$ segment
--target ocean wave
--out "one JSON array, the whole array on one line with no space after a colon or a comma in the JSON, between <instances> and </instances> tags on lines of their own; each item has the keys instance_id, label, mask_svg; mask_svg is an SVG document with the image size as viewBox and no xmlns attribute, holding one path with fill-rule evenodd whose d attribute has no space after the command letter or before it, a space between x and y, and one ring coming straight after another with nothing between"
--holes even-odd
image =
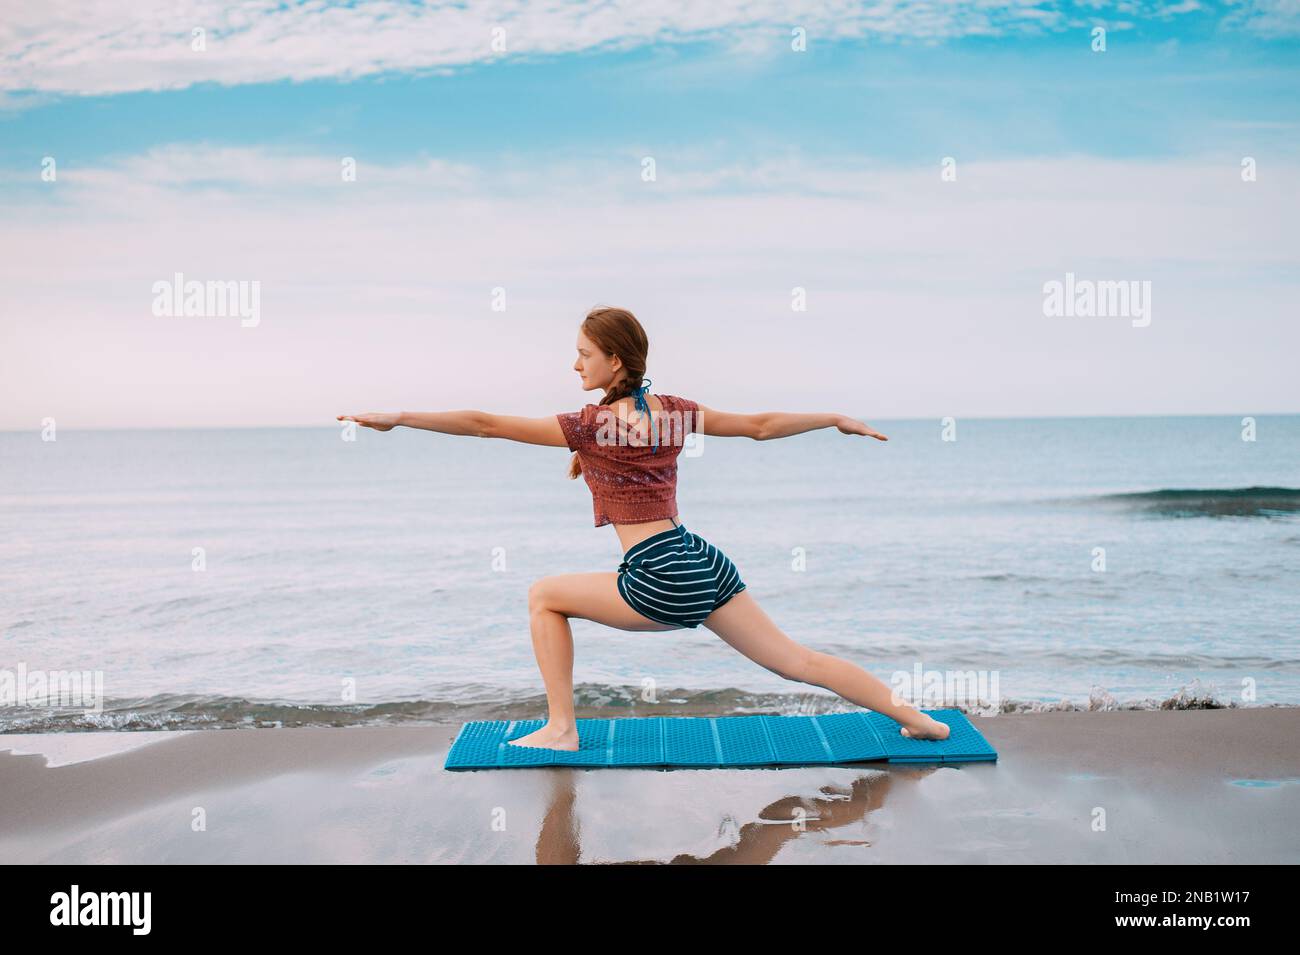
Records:
<instances>
[{"instance_id":1,"label":"ocean wave","mask_svg":"<svg viewBox=\"0 0 1300 955\"><path fill-rule=\"evenodd\" d=\"M454 725L475 720L511 720L544 717L546 696L533 692L506 693L498 689L494 698L465 702L420 700L348 705L315 704L230 698L166 696L105 704L102 712L87 714L77 709L9 708L0 723L0 734L22 734L56 732L236 729L372 725ZM624 718L658 716L820 715L861 709L824 694L756 693L735 689L676 691L666 693L654 704L640 699L640 686L582 686L575 695L580 718ZM994 705L926 702L923 709L954 708L973 716L1020 713L1241 708L1239 704L1203 687L1196 681L1167 697L1117 700L1103 688L1094 686L1087 701L998 700Z\"/></svg>"},{"instance_id":2,"label":"ocean wave","mask_svg":"<svg viewBox=\"0 0 1300 955\"><path fill-rule=\"evenodd\" d=\"M1051 578L1038 575L1006 572L989 573L967 576L961 579L988 582L1006 582L1011 583L1044 582L1050 581Z\"/></svg>"},{"instance_id":3,"label":"ocean wave","mask_svg":"<svg viewBox=\"0 0 1300 955\"><path fill-rule=\"evenodd\" d=\"M1281 517L1300 511L1300 488L1253 486L1242 488L1197 489L1162 489L1153 491L1107 494L1089 500L1118 504L1161 517Z\"/></svg>"}]
</instances>

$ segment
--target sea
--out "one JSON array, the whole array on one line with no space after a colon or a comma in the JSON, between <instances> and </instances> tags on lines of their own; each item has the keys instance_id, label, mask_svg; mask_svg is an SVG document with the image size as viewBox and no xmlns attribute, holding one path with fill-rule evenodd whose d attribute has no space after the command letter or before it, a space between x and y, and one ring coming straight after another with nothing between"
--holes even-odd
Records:
<instances>
[{"instance_id":1,"label":"sea","mask_svg":"<svg viewBox=\"0 0 1300 955\"><path fill-rule=\"evenodd\" d=\"M0 732L188 729L525 719L545 716L545 698L529 635L528 587L548 575L616 571L623 553L613 527L596 527L585 482L567 479L568 449L401 429L385 433L324 428L64 431L0 432ZM758 605L795 642L854 661L926 707L983 712L1300 705L1300 415L1253 416L870 420L889 442L823 429L769 442L702 435L679 458L678 520L732 558ZM857 708L822 688L786 681L739 654L707 629L631 633L574 618L577 715L817 714Z\"/></svg>"}]
</instances>

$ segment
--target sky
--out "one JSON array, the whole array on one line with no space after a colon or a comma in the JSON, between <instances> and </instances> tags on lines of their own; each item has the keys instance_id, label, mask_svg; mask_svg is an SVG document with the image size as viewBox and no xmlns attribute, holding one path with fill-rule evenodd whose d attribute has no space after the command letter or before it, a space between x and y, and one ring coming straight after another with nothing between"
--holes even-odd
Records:
<instances>
[{"instance_id":1,"label":"sky","mask_svg":"<svg viewBox=\"0 0 1300 955\"><path fill-rule=\"evenodd\" d=\"M51 417L63 428L333 425L336 413L473 408L539 417L598 400L572 371L578 326L591 307L614 304L634 311L650 335L650 388L727 411L839 411L871 421L902 417L1298 413L1300 340L1300 6L1294 0L1156 3L959 2L424 3L395 0L0 2L0 430L38 430ZM1110 315L1088 296L1063 315L1045 307L1052 282L1071 289L1120 282L1133 298ZM244 294L242 312L207 297L208 283ZM201 288L187 314L186 282Z\"/></svg>"}]
</instances>

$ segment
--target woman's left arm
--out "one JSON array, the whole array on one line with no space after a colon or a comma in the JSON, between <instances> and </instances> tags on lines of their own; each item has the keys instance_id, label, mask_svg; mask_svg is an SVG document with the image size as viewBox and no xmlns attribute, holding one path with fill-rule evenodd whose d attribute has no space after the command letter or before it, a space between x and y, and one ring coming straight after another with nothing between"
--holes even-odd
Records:
<instances>
[{"instance_id":1,"label":"woman's left arm","mask_svg":"<svg viewBox=\"0 0 1300 955\"><path fill-rule=\"evenodd\" d=\"M502 438L530 444L565 447L568 443L555 415L536 418L502 415L475 410L458 410L443 412L399 412L369 413L357 415L339 415L337 420L349 420L378 431L387 431L400 426L448 434L489 438Z\"/></svg>"},{"instance_id":2,"label":"woman's left arm","mask_svg":"<svg viewBox=\"0 0 1300 955\"><path fill-rule=\"evenodd\" d=\"M377 412L352 415L338 415L336 420L349 420L366 427L379 431L388 431L396 427L401 426L456 435L483 436L490 415L476 410L458 410L443 412Z\"/></svg>"}]
</instances>

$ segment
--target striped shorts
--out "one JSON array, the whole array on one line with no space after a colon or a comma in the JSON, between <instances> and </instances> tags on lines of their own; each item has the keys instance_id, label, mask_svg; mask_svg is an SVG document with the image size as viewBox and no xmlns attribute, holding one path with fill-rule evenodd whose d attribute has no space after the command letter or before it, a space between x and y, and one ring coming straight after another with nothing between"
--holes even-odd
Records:
<instances>
[{"instance_id":1,"label":"striped shorts","mask_svg":"<svg viewBox=\"0 0 1300 955\"><path fill-rule=\"evenodd\" d=\"M626 552L618 570L617 586L624 600L634 609L652 621L695 629L715 610L746 588L731 560L715 546L679 525L641 541Z\"/></svg>"}]
</instances>

